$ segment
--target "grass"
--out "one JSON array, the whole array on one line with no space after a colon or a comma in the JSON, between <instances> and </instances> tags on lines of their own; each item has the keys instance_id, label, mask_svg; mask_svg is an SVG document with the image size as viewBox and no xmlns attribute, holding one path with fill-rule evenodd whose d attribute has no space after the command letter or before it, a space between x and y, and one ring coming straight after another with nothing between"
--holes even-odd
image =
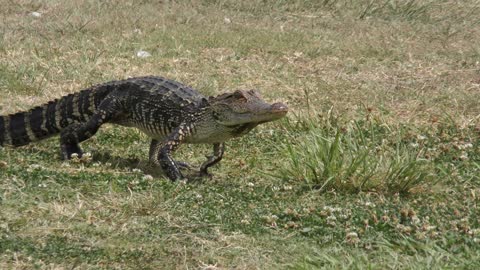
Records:
<instances>
[{"instance_id":1,"label":"grass","mask_svg":"<svg viewBox=\"0 0 480 270\"><path fill-rule=\"evenodd\" d=\"M407 193L418 184L432 184L431 178L435 173L425 156L424 146L420 148L416 140L406 139L404 128L392 132L391 128L382 123L371 121L355 121L345 127L332 126L330 120L312 119L307 123L300 124L307 127L307 132L290 136L294 138L289 144L280 144L280 150L284 156L289 156L291 166L281 167L277 176L289 179L303 179L308 186L322 190L330 188L345 191L380 190L391 193ZM298 133L298 123L297 128L293 127L294 133Z\"/></svg>"},{"instance_id":2,"label":"grass","mask_svg":"<svg viewBox=\"0 0 480 270\"><path fill-rule=\"evenodd\" d=\"M478 1L350 1L340 0L310 1L189 1L185 2L131 1L2 1L0 5L0 114L23 110L98 82L154 73L190 84L209 96L237 88L257 88L268 101L285 100L292 109L287 119L262 126L246 136L229 142L224 160L212 170L214 178L190 184L172 183L146 163L148 137L135 130L108 125L83 146L93 159L67 163L59 161L57 137L17 149L0 148L0 269L66 268L175 269L225 269L412 268L439 269L448 268L477 269L480 265L480 230L478 205L480 194L479 104L480 15ZM209 146L183 146L176 157L199 165L210 150ZM151 53L151 58L135 57L140 49ZM30 14L39 11L40 18Z\"/></svg>"}]
</instances>

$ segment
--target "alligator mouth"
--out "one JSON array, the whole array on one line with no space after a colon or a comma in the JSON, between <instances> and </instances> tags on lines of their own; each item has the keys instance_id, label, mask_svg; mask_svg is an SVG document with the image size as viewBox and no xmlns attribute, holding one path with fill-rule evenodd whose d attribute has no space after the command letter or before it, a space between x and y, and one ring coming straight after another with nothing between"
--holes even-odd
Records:
<instances>
[{"instance_id":1,"label":"alligator mouth","mask_svg":"<svg viewBox=\"0 0 480 270\"><path fill-rule=\"evenodd\" d=\"M251 122L253 123L249 123L232 126L233 128L231 132L232 135L238 137L236 136L241 136L247 133L254 128L259 124L261 124L258 122Z\"/></svg>"}]
</instances>

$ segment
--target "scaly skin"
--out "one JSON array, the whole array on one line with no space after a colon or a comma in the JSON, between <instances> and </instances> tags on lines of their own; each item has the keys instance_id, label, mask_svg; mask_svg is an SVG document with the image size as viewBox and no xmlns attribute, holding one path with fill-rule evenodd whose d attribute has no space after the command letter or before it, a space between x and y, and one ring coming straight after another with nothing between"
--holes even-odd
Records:
<instances>
[{"instance_id":1,"label":"scaly skin","mask_svg":"<svg viewBox=\"0 0 480 270\"><path fill-rule=\"evenodd\" d=\"M178 166L185 163L173 161L172 154L182 143L205 143L213 145L214 151L202 165L200 171L201 175L208 175L208 168L219 162L222 158L224 150L224 142L232 138L244 135L259 124L275 120L285 116L289 109L282 103L269 104L262 100L256 91L252 90L247 91L239 90L214 97L205 97L193 89L180 83L160 77L149 76L109 82L92 87L33 108L29 111L0 116L0 146L20 146L52 136L60 133L61 153L63 159L70 159L73 154L83 155L79 143L93 136L104 123L111 123L138 128L152 138L149 155L150 162L160 167L172 181L183 178Z\"/></svg>"}]
</instances>

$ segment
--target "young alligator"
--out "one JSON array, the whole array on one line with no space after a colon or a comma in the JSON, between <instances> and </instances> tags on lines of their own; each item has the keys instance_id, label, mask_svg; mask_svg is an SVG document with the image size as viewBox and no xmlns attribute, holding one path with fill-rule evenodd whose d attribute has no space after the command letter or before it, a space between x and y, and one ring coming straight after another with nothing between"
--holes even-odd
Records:
<instances>
[{"instance_id":1,"label":"young alligator","mask_svg":"<svg viewBox=\"0 0 480 270\"><path fill-rule=\"evenodd\" d=\"M152 138L150 146L149 157L150 162L162 168L165 174L173 181L184 177L178 167L187 164L172 160L171 154L183 143L202 143L213 144L213 154L200 166L200 175L206 175L208 168L221 160L224 152L224 142L228 139L246 134L259 124L281 118L288 112L287 106L281 103L268 104L253 90L247 91L239 90L214 97L205 97L193 89L178 82L159 77L150 76L104 83L54 100L25 112L20 112L0 117L0 145L21 146L60 133L61 155L63 159L70 159L74 153L81 157L82 153L79 143L86 140L95 134L102 124L111 123L138 128Z\"/></svg>"}]
</instances>

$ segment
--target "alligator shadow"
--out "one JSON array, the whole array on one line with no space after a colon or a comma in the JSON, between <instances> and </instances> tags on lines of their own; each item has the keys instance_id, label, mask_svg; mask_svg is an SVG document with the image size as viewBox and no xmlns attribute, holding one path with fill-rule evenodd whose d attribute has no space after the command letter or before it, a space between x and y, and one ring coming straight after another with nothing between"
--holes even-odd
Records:
<instances>
[{"instance_id":1,"label":"alligator shadow","mask_svg":"<svg viewBox=\"0 0 480 270\"><path fill-rule=\"evenodd\" d=\"M92 162L100 162L104 164L110 164L114 168L135 170L133 169L139 169L145 174L153 176L155 178L166 178L166 176L161 169L157 167L152 165L148 160L144 160L137 158L126 158L117 156L113 156L108 152L104 152L92 151ZM198 170L195 168L181 168L182 173L186 176L189 182L197 182L201 180Z\"/></svg>"},{"instance_id":2,"label":"alligator shadow","mask_svg":"<svg viewBox=\"0 0 480 270\"><path fill-rule=\"evenodd\" d=\"M158 177L164 176L160 169L155 169L147 160L143 160L138 158L126 158L118 156L114 156L107 152L91 151L92 157L92 162L99 162L103 164L110 164L111 167L121 169L128 169L132 170L134 169L138 169L147 174Z\"/></svg>"},{"instance_id":3,"label":"alligator shadow","mask_svg":"<svg viewBox=\"0 0 480 270\"><path fill-rule=\"evenodd\" d=\"M155 178L167 178L161 169L157 167L152 165L148 160L136 158L127 158L118 156L114 156L107 152L102 152L93 150L89 152L92 154L92 163L99 162L103 164L109 164L113 168L128 170L132 170L137 169L141 170L143 174L150 175ZM193 167L188 169L186 168L180 168L183 174L188 180L188 182L201 182L201 177L199 176L199 172L198 168ZM32 145L28 151L33 151L39 153L43 155L52 155L52 152L44 148L36 147ZM58 160L61 161L59 156L57 155Z\"/></svg>"}]
</instances>

